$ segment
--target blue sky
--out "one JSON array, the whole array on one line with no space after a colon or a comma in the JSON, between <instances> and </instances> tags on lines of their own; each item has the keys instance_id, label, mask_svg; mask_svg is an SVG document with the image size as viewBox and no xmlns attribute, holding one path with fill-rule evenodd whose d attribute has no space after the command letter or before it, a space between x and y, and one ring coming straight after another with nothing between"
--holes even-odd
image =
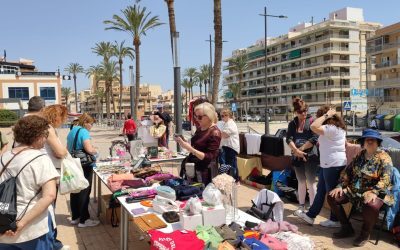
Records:
<instances>
[{"instance_id":1,"label":"blue sky","mask_svg":"<svg viewBox=\"0 0 400 250\"><path fill-rule=\"evenodd\" d=\"M71 62L78 62L86 68L99 63L102 59L92 53L91 49L98 41L119 41L126 40L126 44L132 44L132 39L128 33L113 31L105 31L103 21L111 18L113 14L120 14L120 10L129 5L133 5L135 1L115 0L40 0L36 1L22 0L13 0L1 3L2 22L0 34L0 51L1 57L3 49L7 49L7 60L14 61L21 57L35 60L36 66L42 71L55 71L59 66L61 70ZM347 6L363 8L365 20L380 23L387 25L400 21L399 11L400 5L400 0L273 0L269 1L259 0L222 0L223 30L223 39L229 41L223 45L223 57L229 56L234 49L247 47L264 36L264 28L263 17L257 15L263 12L263 8L267 4L269 14L288 16L288 19L276 19L272 18L268 20L268 36L276 36L287 32L289 28L303 21L309 21L314 15L314 22L320 22L333 11ZM175 0L175 9L177 29L180 33L180 55L182 71L188 67L195 67L209 63L209 44L205 41L213 31L213 0ZM148 32L146 37L142 37L141 56L141 67L142 83L162 84L163 90L171 89L173 84L173 77L167 9L164 0L142 0L141 4L154 14L159 16L164 25ZM83 74L78 76L78 89L87 88L89 83ZM128 65L134 65L126 59L125 64L124 83L129 85L128 70ZM64 81L64 86L73 86L72 81Z\"/></svg>"}]
</instances>

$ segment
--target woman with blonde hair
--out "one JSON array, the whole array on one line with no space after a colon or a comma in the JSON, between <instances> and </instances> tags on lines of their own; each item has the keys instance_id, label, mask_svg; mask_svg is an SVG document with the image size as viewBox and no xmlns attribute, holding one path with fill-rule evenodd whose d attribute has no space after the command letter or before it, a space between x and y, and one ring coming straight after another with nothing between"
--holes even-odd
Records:
<instances>
[{"instance_id":1,"label":"woman with blonde hair","mask_svg":"<svg viewBox=\"0 0 400 250\"><path fill-rule=\"evenodd\" d=\"M99 223L99 221L90 219L89 209L88 211L92 182L94 162L88 165L82 164L82 167L85 177L88 181L89 185L86 189L82 190L78 193L70 193L70 199L72 216L71 223L73 225L77 225L82 228L86 227L97 226ZM78 125L73 127L73 128L69 133L67 137L67 144L68 150L71 154L75 150L84 150L87 154L96 155L98 151L92 146L91 141L90 131L92 127L96 120L86 113L85 113L80 116L78 121Z\"/></svg>"},{"instance_id":2,"label":"woman with blonde hair","mask_svg":"<svg viewBox=\"0 0 400 250\"><path fill-rule=\"evenodd\" d=\"M199 126L191 140L191 143L189 143L179 136L175 136L175 140L179 145L190 153L184 163L195 163L195 180L203 183L206 185L211 182L212 177L211 173L217 173L217 166L216 162L218 156L221 139L221 132L216 125L217 119L217 114L213 105L207 102L197 105L194 109L194 118L198 122ZM181 169L181 175L185 175L185 169Z\"/></svg>"},{"instance_id":3,"label":"woman with blonde hair","mask_svg":"<svg viewBox=\"0 0 400 250\"><path fill-rule=\"evenodd\" d=\"M236 123L232 120L233 115L231 110L227 109L223 109L221 112L221 122L219 127L221 131L221 137L222 135L221 144L221 152L219 158L219 163L231 166L231 173L233 173L233 177L238 181L237 156L240 151L239 132Z\"/></svg>"}]
</instances>

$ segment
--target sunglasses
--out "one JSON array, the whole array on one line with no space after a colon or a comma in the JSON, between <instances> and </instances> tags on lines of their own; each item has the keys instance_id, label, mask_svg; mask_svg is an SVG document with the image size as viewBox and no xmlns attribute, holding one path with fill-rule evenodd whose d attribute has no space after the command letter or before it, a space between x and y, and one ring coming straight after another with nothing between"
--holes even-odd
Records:
<instances>
[{"instance_id":1,"label":"sunglasses","mask_svg":"<svg viewBox=\"0 0 400 250\"><path fill-rule=\"evenodd\" d=\"M307 113L307 111L309 110L305 109L304 110L300 110L296 112L299 114Z\"/></svg>"},{"instance_id":2,"label":"sunglasses","mask_svg":"<svg viewBox=\"0 0 400 250\"><path fill-rule=\"evenodd\" d=\"M194 118L200 121L201 120L203 119L204 115L194 115Z\"/></svg>"},{"instance_id":3,"label":"sunglasses","mask_svg":"<svg viewBox=\"0 0 400 250\"><path fill-rule=\"evenodd\" d=\"M224 114L222 115L220 116L222 117L227 117L229 116Z\"/></svg>"}]
</instances>

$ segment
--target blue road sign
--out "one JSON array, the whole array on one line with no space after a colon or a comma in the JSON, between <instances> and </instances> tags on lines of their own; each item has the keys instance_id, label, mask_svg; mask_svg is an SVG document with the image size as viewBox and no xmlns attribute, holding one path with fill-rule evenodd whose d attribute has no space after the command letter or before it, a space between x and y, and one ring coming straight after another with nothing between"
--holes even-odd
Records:
<instances>
[{"instance_id":1,"label":"blue road sign","mask_svg":"<svg viewBox=\"0 0 400 250\"><path fill-rule=\"evenodd\" d=\"M232 103L231 106L232 113L233 112L237 112L237 108L236 103Z\"/></svg>"},{"instance_id":2,"label":"blue road sign","mask_svg":"<svg viewBox=\"0 0 400 250\"><path fill-rule=\"evenodd\" d=\"M343 109L347 111L350 111L351 109L351 101L345 101L343 104Z\"/></svg>"}]
</instances>

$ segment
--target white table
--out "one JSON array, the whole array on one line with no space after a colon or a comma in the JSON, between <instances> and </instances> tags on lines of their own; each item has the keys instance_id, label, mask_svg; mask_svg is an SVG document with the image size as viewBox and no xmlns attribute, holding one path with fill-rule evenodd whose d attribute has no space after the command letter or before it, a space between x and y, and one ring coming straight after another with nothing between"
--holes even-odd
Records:
<instances>
[{"instance_id":1,"label":"white table","mask_svg":"<svg viewBox=\"0 0 400 250\"><path fill-rule=\"evenodd\" d=\"M168 227L161 229L157 229L160 231L166 233L172 233L173 231L183 229L180 222L172 223L168 223L163 219L161 214L154 212L152 208L148 208L141 205L140 202L134 203L126 203L125 196L117 197L122 207L121 212L120 237L120 250L127 250L128 248L129 221L129 217L137 217L143 215L147 213L153 213L157 215ZM238 215L234 221L244 227L245 222L248 221L260 224L261 220L260 220L238 209ZM133 215L131 210L137 208L142 208L146 210L146 213L138 215ZM233 220L227 220L225 224L230 224Z\"/></svg>"}]
</instances>

